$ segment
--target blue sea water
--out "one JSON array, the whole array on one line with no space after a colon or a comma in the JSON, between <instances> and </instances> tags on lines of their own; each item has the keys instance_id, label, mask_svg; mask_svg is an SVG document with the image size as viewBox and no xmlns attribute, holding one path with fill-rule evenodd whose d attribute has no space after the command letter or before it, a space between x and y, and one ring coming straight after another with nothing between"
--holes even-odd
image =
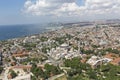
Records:
<instances>
[{"instance_id":1,"label":"blue sea water","mask_svg":"<svg viewBox=\"0 0 120 80\"><path fill-rule=\"evenodd\" d=\"M26 36L34 34L38 34L46 31L45 27L41 25L2 25L4 26L0 26L0 40L5 40L14 38Z\"/></svg>"}]
</instances>

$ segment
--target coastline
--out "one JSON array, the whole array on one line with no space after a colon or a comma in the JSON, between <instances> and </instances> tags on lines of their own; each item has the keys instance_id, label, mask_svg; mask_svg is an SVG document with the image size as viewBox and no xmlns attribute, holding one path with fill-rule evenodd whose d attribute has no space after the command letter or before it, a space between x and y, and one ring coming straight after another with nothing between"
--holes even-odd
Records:
<instances>
[{"instance_id":1,"label":"coastline","mask_svg":"<svg viewBox=\"0 0 120 80\"><path fill-rule=\"evenodd\" d=\"M54 27L50 27L48 24L48 27L41 28L41 26L36 28L39 28L34 31L35 32L30 32L26 34L24 34L24 30L22 35L19 35L15 36L17 35L10 37L0 38L0 41L5 41L15 39L23 38L29 36L27 37L31 36L38 35L46 33L53 31L59 30L63 28L64 28L64 26L60 26L56 27L52 26ZM5 34L2 36L6 35L9 36L9 34ZM18 32L17 34L22 34ZM27 27L29 27L28 25ZM32 31L32 29L30 30ZM12 33L11 31L10 33ZM14 35L13 33L12 35ZM31 27L31 26L30 25L30 27ZM34 26L33 27L34 29ZM37 30L37 31L36 32L36 30ZM40 31L39 32L39 30L40 30Z\"/></svg>"}]
</instances>

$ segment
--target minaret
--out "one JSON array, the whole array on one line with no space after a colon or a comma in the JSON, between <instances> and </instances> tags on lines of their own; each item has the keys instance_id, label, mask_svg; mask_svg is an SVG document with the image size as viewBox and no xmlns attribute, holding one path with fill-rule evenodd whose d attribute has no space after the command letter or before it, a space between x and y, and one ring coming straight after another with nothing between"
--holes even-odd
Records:
<instances>
[{"instance_id":1,"label":"minaret","mask_svg":"<svg viewBox=\"0 0 120 80\"><path fill-rule=\"evenodd\" d=\"M101 59L102 57L102 55L100 51L98 54L98 55Z\"/></svg>"},{"instance_id":2,"label":"minaret","mask_svg":"<svg viewBox=\"0 0 120 80\"><path fill-rule=\"evenodd\" d=\"M82 56L81 48L83 44L81 41L78 41L78 54L82 57L80 58L84 58Z\"/></svg>"},{"instance_id":3,"label":"minaret","mask_svg":"<svg viewBox=\"0 0 120 80\"><path fill-rule=\"evenodd\" d=\"M81 47L80 44L81 46L80 41L78 41L78 54L82 53L81 52L81 50L80 47Z\"/></svg>"},{"instance_id":4,"label":"minaret","mask_svg":"<svg viewBox=\"0 0 120 80\"><path fill-rule=\"evenodd\" d=\"M96 33L95 37L97 37L98 25L95 24L95 35Z\"/></svg>"}]
</instances>

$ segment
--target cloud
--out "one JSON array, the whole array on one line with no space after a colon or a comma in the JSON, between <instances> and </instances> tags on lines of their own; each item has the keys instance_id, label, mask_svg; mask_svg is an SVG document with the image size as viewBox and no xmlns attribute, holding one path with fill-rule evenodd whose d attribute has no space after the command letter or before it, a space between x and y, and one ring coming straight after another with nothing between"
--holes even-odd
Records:
<instances>
[{"instance_id":1,"label":"cloud","mask_svg":"<svg viewBox=\"0 0 120 80\"><path fill-rule=\"evenodd\" d=\"M24 5L24 12L28 14L31 14L37 16L47 16L45 15L57 16L61 17L61 16L65 17L64 16L68 17L69 16L87 16L85 15L90 16L99 15L103 16L101 15L107 15L108 17L108 15L112 16L110 15L115 14L119 16L120 18L119 12L120 14L120 0L85 0L85 2L83 6L77 5L76 0L37 0L31 1L33 0L27 0Z\"/></svg>"},{"instance_id":2,"label":"cloud","mask_svg":"<svg viewBox=\"0 0 120 80\"><path fill-rule=\"evenodd\" d=\"M26 13L30 13L34 15L52 15L61 16L59 15L63 16L60 14L67 14L65 15L69 14L68 15L74 12L74 14L78 12L79 11L81 10L79 9L83 9L82 8L78 6L75 2L77 1L75 0L36 0L36 2L31 2L33 1L29 0L25 2L24 7L24 12ZM76 10L77 12L75 12Z\"/></svg>"}]
</instances>

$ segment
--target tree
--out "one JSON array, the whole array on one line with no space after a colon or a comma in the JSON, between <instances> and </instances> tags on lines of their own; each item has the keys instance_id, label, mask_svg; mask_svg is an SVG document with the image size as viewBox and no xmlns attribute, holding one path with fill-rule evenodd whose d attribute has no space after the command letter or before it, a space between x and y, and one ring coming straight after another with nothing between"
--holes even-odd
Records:
<instances>
[{"instance_id":1,"label":"tree","mask_svg":"<svg viewBox=\"0 0 120 80\"><path fill-rule=\"evenodd\" d=\"M54 65L45 64L45 69L47 74L50 76L51 74L56 75L62 72L61 71L59 68L60 67L52 66Z\"/></svg>"},{"instance_id":2,"label":"tree","mask_svg":"<svg viewBox=\"0 0 120 80\"><path fill-rule=\"evenodd\" d=\"M46 41L49 39L47 37L43 36L39 39L43 42Z\"/></svg>"},{"instance_id":3,"label":"tree","mask_svg":"<svg viewBox=\"0 0 120 80\"><path fill-rule=\"evenodd\" d=\"M96 45L92 45L93 48L97 48L101 46Z\"/></svg>"},{"instance_id":4,"label":"tree","mask_svg":"<svg viewBox=\"0 0 120 80\"><path fill-rule=\"evenodd\" d=\"M43 53L47 53L48 52L46 51L51 49L47 46L43 46L42 51Z\"/></svg>"},{"instance_id":5,"label":"tree","mask_svg":"<svg viewBox=\"0 0 120 80\"><path fill-rule=\"evenodd\" d=\"M43 70L41 68L37 67L37 66L34 62L32 65L31 71L34 75L33 79L35 77L39 78L37 77L41 77L42 78L44 74Z\"/></svg>"},{"instance_id":6,"label":"tree","mask_svg":"<svg viewBox=\"0 0 120 80\"><path fill-rule=\"evenodd\" d=\"M11 74L12 78L14 78L18 75L17 74L15 71L11 70L10 71L10 76Z\"/></svg>"},{"instance_id":7,"label":"tree","mask_svg":"<svg viewBox=\"0 0 120 80\"><path fill-rule=\"evenodd\" d=\"M35 76L31 76L31 80L37 80Z\"/></svg>"},{"instance_id":8,"label":"tree","mask_svg":"<svg viewBox=\"0 0 120 80\"><path fill-rule=\"evenodd\" d=\"M0 75L2 73L3 69L3 67L0 67Z\"/></svg>"},{"instance_id":9,"label":"tree","mask_svg":"<svg viewBox=\"0 0 120 80\"><path fill-rule=\"evenodd\" d=\"M87 71L87 73L89 77L89 79L93 79L96 80L97 78L96 74L94 70L91 69Z\"/></svg>"}]
</instances>

